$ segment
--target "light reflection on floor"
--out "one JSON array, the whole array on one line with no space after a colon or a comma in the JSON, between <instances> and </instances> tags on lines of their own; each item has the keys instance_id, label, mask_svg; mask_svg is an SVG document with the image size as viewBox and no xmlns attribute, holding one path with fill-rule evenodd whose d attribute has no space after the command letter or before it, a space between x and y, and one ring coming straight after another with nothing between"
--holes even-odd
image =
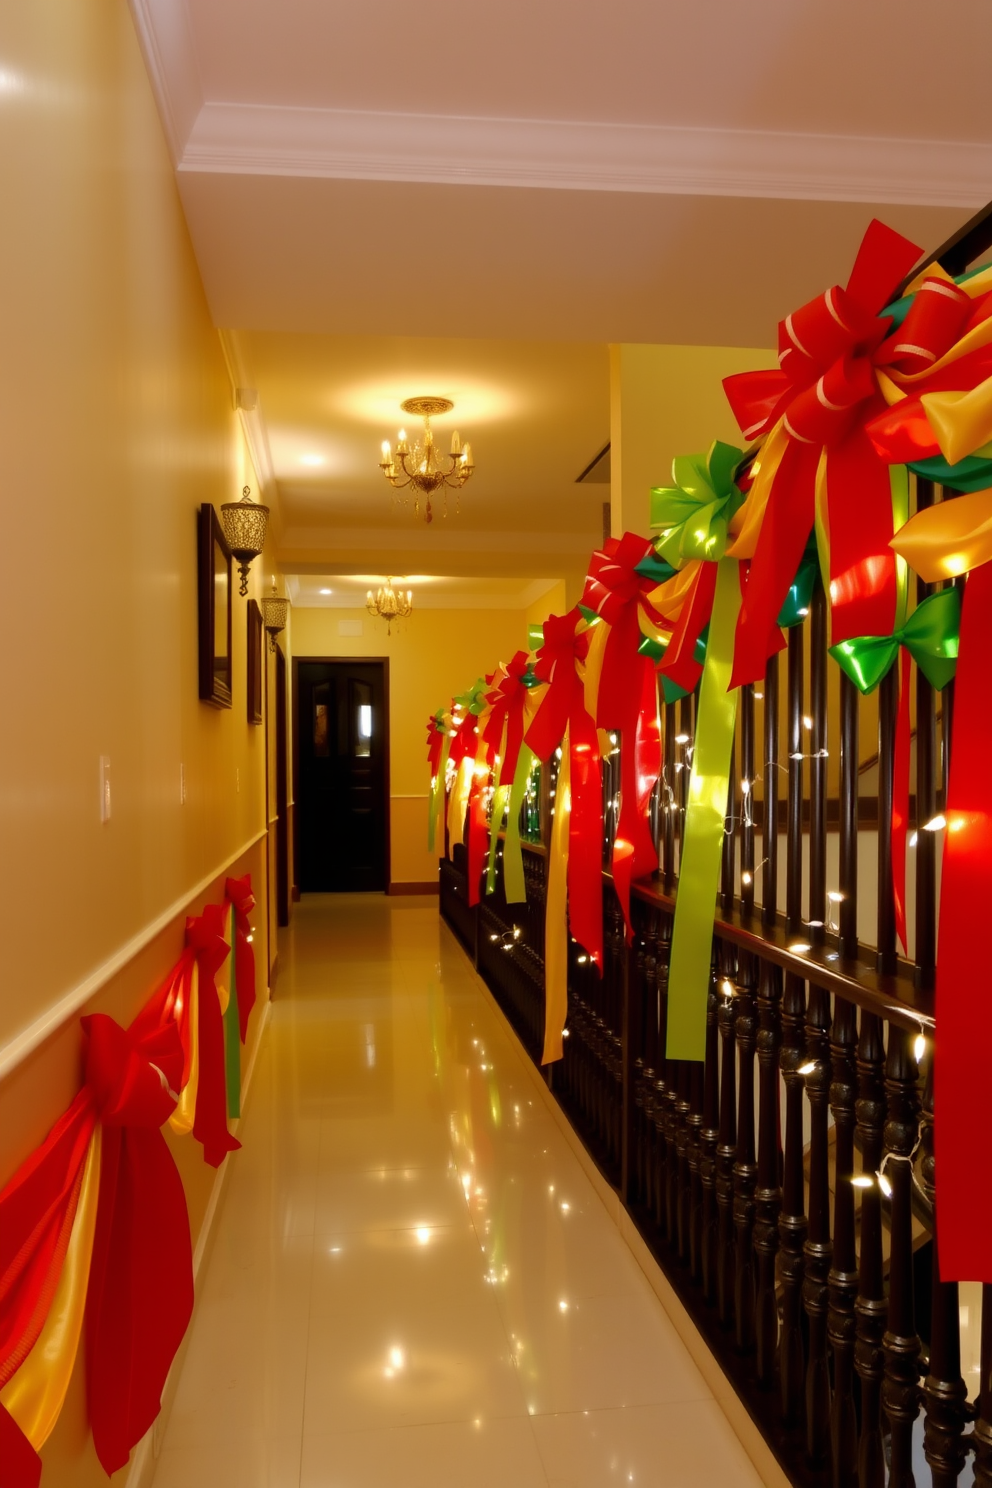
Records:
<instances>
[{"instance_id":1,"label":"light reflection on floor","mask_svg":"<svg viewBox=\"0 0 992 1488\"><path fill-rule=\"evenodd\" d=\"M155 1478L155 1488L594 1488L630 1483L668 1488L757 1488L759 1478L543 1103L465 956L438 920L437 900L354 896L306 896L281 947L277 993L205 1275L183 1372Z\"/></svg>"}]
</instances>

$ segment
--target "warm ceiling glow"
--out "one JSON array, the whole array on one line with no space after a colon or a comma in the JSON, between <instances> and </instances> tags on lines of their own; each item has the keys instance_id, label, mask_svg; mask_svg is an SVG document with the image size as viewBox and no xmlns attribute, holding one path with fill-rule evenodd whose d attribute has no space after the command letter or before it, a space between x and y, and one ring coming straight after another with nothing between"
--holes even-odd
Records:
<instances>
[{"instance_id":1,"label":"warm ceiling glow","mask_svg":"<svg viewBox=\"0 0 992 1488\"><path fill-rule=\"evenodd\" d=\"M308 467L318 467L323 466L326 462L325 457L316 453L307 453L299 457L299 463Z\"/></svg>"},{"instance_id":2,"label":"warm ceiling glow","mask_svg":"<svg viewBox=\"0 0 992 1488\"><path fill-rule=\"evenodd\" d=\"M319 591L320 594L324 596L328 596L332 594L332 590L326 587L322 587Z\"/></svg>"},{"instance_id":3,"label":"warm ceiling glow","mask_svg":"<svg viewBox=\"0 0 992 1488\"><path fill-rule=\"evenodd\" d=\"M508 389L477 383L464 383L456 373L437 369L422 372L412 368L401 380L386 386L380 383L369 383L344 390L334 395L331 406L337 411L364 423L385 426L388 431L404 424L400 405L410 394L410 389L440 387L456 403L457 411L437 416L436 435L443 441L452 428L506 419L519 411L519 400Z\"/></svg>"}]
</instances>

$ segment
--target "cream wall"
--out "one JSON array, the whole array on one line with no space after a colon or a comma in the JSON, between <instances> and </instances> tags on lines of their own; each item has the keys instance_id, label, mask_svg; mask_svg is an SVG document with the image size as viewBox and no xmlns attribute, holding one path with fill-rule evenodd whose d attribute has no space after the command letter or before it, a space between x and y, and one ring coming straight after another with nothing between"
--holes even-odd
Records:
<instances>
[{"instance_id":1,"label":"cream wall","mask_svg":"<svg viewBox=\"0 0 992 1488\"><path fill-rule=\"evenodd\" d=\"M524 610L417 610L408 620L395 624L390 638L382 621L372 619L364 610L296 608L293 613L292 647L295 657L389 657L391 884L437 882L437 857L426 848L427 803L429 782L426 747L427 717L515 652L527 647L527 618ZM339 621L360 622L363 632L357 636L339 636Z\"/></svg>"},{"instance_id":2,"label":"cream wall","mask_svg":"<svg viewBox=\"0 0 992 1488\"><path fill-rule=\"evenodd\" d=\"M0 247L0 483L5 554L4 595L8 615L0 738L0 919L0 1186L45 1134L80 1086L79 1014L102 1008L126 1024L181 952L185 916L222 895L224 869L252 872L262 904L255 915L261 1012L266 997L264 730L246 722L245 602L234 596L234 708L217 712L197 699L195 514L201 502L231 500L252 477L217 336L208 313L153 98L125 0L37 0L4 8L0 132L4 219ZM77 1370L61 1420L43 1452L45 1488L105 1484L87 1431L82 1374ZM193 1141L174 1139L196 1239L214 1179ZM99 820L99 756L111 760L112 818ZM180 802L180 764L185 764L187 797Z\"/></svg>"},{"instance_id":3,"label":"cream wall","mask_svg":"<svg viewBox=\"0 0 992 1488\"><path fill-rule=\"evenodd\" d=\"M617 537L627 530L650 535L650 488L670 483L672 459L677 455L705 451L714 439L742 446L743 440L722 388L722 378L737 372L777 367L777 355L770 349L698 346L621 344L610 346L611 396L611 531Z\"/></svg>"}]
</instances>

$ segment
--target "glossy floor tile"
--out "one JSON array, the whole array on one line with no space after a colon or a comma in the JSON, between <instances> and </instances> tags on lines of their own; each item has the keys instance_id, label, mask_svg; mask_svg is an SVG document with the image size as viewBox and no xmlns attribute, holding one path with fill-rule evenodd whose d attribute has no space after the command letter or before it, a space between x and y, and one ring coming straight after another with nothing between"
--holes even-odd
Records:
<instances>
[{"instance_id":1,"label":"glossy floor tile","mask_svg":"<svg viewBox=\"0 0 992 1488\"><path fill-rule=\"evenodd\" d=\"M692 1484L755 1488L761 1481L543 1101L501 1018L484 995L469 961L439 920L436 901L369 896L307 896L282 938L276 995L211 1246L179 1385L156 1468L155 1488L571 1488L631 1483L669 1488Z\"/></svg>"}]
</instances>

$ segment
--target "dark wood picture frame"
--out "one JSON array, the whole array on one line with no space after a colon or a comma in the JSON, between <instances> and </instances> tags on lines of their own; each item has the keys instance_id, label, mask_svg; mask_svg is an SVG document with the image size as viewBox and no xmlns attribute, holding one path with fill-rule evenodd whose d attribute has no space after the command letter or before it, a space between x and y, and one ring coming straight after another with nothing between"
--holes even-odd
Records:
<instances>
[{"instance_id":1,"label":"dark wood picture frame","mask_svg":"<svg viewBox=\"0 0 992 1488\"><path fill-rule=\"evenodd\" d=\"M233 674L232 657L232 556L213 503L203 503L197 517L198 551L198 610L199 698L217 707L231 707Z\"/></svg>"},{"instance_id":2,"label":"dark wood picture frame","mask_svg":"<svg viewBox=\"0 0 992 1488\"><path fill-rule=\"evenodd\" d=\"M263 617L260 607L254 599L249 599L247 605L247 717L249 724L260 725L263 721L263 674L264 636Z\"/></svg>"}]
</instances>

